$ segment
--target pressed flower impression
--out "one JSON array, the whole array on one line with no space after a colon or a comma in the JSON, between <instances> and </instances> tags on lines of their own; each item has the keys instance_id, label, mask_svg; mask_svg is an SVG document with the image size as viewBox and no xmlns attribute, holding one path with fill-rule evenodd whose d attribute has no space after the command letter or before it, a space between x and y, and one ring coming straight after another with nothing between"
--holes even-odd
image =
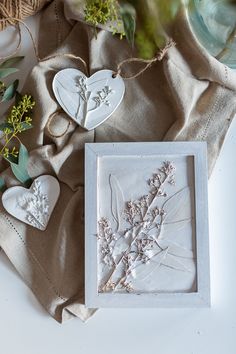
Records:
<instances>
[{"instance_id":1,"label":"pressed flower impression","mask_svg":"<svg viewBox=\"0 0 236 354\"><path fill-rule=\"evenodd\" d=\"M121 103L125 92L125 87L123 79L117 74L114 78L114 73L110 70L102 70L95 72L92 76L88 77L80 71L76 69L69 68L59 71L55 76L53 82L53 91L58 102L64 111L79 125L88 130L92 130L101 124L112 115Z\"/></svg>"},{"instance_id":2,"label":"pressed flower impression","mask_svg":"<svg viewBox=\"0 0 236 354\"><path fill-rule=\"evenodd\" d=\"M156 167L148 178L148 173L139 171L139 158L134 158L132 162L132 170L128 170L126 165L127 174L130 180L125 182L124 175L116 171L107 175L107 202L110 206L110 212L104 207L99 205L102 217L98 221L98 246L99 292L164 291L189 291L195 289L195 246L193 241L195 237L194 232L194 211L191 202L193 195L192 187L187 180L188 175L192 173L192 160L185 164L182 158L176 158L172 161L164 161L160 158L156 159ZM176 169L181 163L185 179ZM180 273L183 279L181 283L177 282ZM135 191L139 185L140 194ZM136 184L131 182L136 179ZM98 199L104 200L104 196ZM165 279L161 279L165 273ZM147 160L147 170L149 164Z\"/></svg>"},{"instance_id":3,"label":"pressed flower impression","mask_svg":"<svg viewBox=\"0 0 236 354\"><path fill-rule=\"evenodd\" d=\"M143 144L93 144L97 145L106 145L115 146L115 154L97 156L96 197L96 231L94 219L93 223L95 233L86 235L87 244L92 242L96 244L96 286L96 294L99 299L109 299L112 303L112 299L121 296L124 301L129 295L137 299L151 294L158 298L165 294L173 295L178 294L197 294L199 290L197 242L197 225L199 224L196 198L200 198L196 194L196 156L188 154L167 153L153 154L152 149L150 153L136 154L134 148ZM143 145L152 147L159 143L147 143ZM125 145L127 154L121 154ZM88 258L86 262L88 268L90 262ZM126 147L131 149L128 153ZM89 145L93 150L93 145Z\"/></svg>"}]
</instances>

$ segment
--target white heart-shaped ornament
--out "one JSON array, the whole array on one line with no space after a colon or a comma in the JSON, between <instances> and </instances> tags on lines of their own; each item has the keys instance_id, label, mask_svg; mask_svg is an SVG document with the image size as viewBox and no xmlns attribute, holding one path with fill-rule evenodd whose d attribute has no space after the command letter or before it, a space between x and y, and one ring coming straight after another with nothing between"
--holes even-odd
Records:
<instances>
[{"instance_id":1,"label":"white heart-shaped ornament","mask_svg":"<svg viewBox=\"0 0 236 354\"><path fill-rule=\"evenodd\" d=\"M43 231L46 230L49 221L60 194L60 187L59 183L55 177L48 175L44 175L35 179L30 188L29 189L19 186L12 187L8 189L3 193L2 198L2 202L4 207L6 211L17 219L38 229Z\"/></svg>"},{"instance_id":2,"label":"white heart-shaped ornament","mask_svg":"<svg viewBox=\"0 0 236 354\"><path fill-rule=\"evenodd\" d=\"M110 117L120 104L123 98L125 90L125 85L123 79L118 75L114 76L113 70L102 70L98 71L90 77L88 77L80 71L72 68L68 68L60 71L56 74L53 80L53 91L58 102L65 112L78 124L87 130L91 130L103 123L106 119Z\"/></svg>"}]
</instances>

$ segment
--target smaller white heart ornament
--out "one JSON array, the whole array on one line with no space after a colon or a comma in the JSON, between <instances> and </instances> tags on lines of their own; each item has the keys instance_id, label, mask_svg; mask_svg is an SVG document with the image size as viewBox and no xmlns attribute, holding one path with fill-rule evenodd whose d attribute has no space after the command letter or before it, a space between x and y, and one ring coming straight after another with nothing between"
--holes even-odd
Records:
<instances>
[{"instance_id":1,"label":"smaller white heart ornament","mask_svg":"<svg viewBox=\"0 0 236 354\"><path fill-rule=\"evenodd\" d=\"M62 109L79 125L88 130L92 130L101 124L112 115L112 114L118 107L122 101L125 91L125 85L123 79L119 74L114 76L114 72L110 70L102 70L95 72L92 76L88 77L79 70L70 68L59 71L54 77L52 88L55 96Z\"/></svg>"},{"instance_id":2,"label":"smaller white heart ornament","mask_svg":"<svg viewBox=\"0 0 236 354\"><path fill-rule=\"evenodd\" d=\"M43 231L46 230L47 226L60 194L60 187L59 183L55 177L48 175L44 175L35 179L29 189L19 186L12 187L8 189L3 193L2 198L2 203L6 211L17 219L31 226Z\"/></svg>"}]
</instances>

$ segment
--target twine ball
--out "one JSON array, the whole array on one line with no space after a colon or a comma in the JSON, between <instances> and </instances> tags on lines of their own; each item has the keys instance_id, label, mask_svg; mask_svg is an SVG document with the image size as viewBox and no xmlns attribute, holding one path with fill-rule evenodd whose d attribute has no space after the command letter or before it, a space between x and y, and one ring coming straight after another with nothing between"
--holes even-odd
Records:
<instances>
[{"instance_id":1,"label":"twine ball","mask_svg":"<svg viewBox=\"0 0 236 354\"><path fill-rule=\"evenodd\" d=\"M0 19L9 18L15 18L20 20L24 20L26 17L31 16L37 13L49 0L1 0L0 3ZM4 29L10 24L14 25L15 23L13 19L12 21L8 19L8 20L4 21L0 21L0 31Z\"/></svg>"}]
</instances>

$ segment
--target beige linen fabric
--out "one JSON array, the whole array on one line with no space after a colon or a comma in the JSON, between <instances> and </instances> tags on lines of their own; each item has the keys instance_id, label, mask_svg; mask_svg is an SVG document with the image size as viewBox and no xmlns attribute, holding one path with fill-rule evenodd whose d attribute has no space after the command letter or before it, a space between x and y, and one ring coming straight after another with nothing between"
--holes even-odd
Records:
<instances>
[{"instance_id":1,"label":"beige linen fabric","mask_svg":"<svg viewBox=\"0 0 236 354\"><path fill-rule=\"evenodd\" d=\"M206 140L208 144L209 172L211 172L232 118L236 112L235 92L236 88L236 73L209 56L206 51L197 44L189 28L184 11L179 14L172 35L178 46L169 50L168 55L163 61L155 64L141 76L134 80L126 80L126 92L123 102L113 115L94 131L86 132L72 122L66 134L60 138L51 137L46 127L49 116L58 109L51 87L53 77L58 70L69 67L83 69L79 61L73 61L63 57L57 57L38 64L29 76L24 91L33 95L37 103L34 113L34 129L24 133L24 141L31 153L29 172L33 178L43 174L55 175L61 183L61 195L46 231L42 232L25 225L4 212L1 207L0 220L0 245L25 281L48 312L58 321L62 322L76 315L85 321L95 311L84 308L84 203L83 199L84 171L84 143L89 142L187 140ZM92 28L79 21L71 20L70 9L66 9L67 19L64 15L64 2L55 0L43 11L39 49L41 57L58 53L73 53L82 57L87 63L91 74L100 69L105 68L115 70L119 61L132 56L131 50L126 43L105 30L100 30L96 40ZM65 114L59 113L51 126L57 135L64 130L68 121ZM16 185L16 181L8 169L4 173L8 186ZM125 76L135 72L141 67L131 64L124 68Z\"/></svg>"}]
</instances>

